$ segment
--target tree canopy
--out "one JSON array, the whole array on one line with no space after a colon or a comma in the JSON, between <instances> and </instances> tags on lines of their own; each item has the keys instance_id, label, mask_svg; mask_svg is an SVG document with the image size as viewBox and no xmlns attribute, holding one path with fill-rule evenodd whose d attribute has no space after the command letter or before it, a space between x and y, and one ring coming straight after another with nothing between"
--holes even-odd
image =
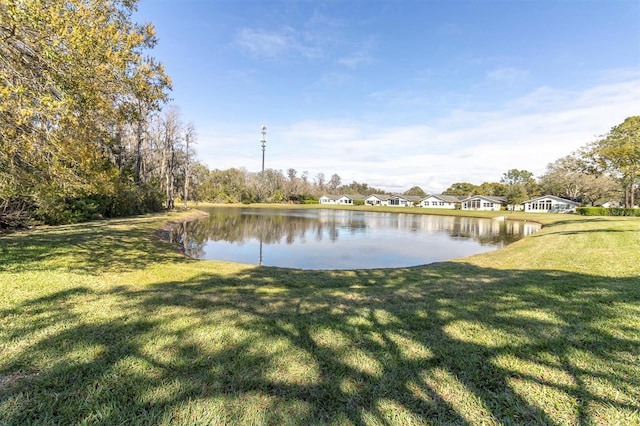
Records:
<instances>
[{"instance_id":1,"label":"tree canopy","mask_svg":"<svg viewBox=\"0 0 640 426\"><path fill-rule=\"evenodd\" d=\"M0 4L0 210L4 216L17 204L25 203L42 208L49 200L71 198L100 194L113 194L119 174L117 161L123 147L119 139L123 125L139 115L140 108L157 111L166 98L171 83L162 66L145 53L156 44L154 26L137 24L130 19L137 3L133 0L90 1L86 0L7 0Z\"/></svg>"},{"instance_id":2,"label":"tree canopy","mask_svg":"<svg viewBox=\"0 0 640 426\"><path fill-rule=\"evenodd\" d=\"M540 187L543 193L576 200L580 200L585 203L594 204L599 201L609 201L609 197L615 197L619 194L618 184L614 179L607 175L590 173L586 162L579 152L558 159L554 162L547 165L546 173L541 176L539 180Z\"/></svg>"},{"instance_id":3,"label":"tree canopy","mask_svg":"<svg viewBox=\"0 0 640 426\"><path fill-rule=\"evenodd\" d=\"M478 187L472 183L464 182L457 182L459 183L454 183L448 188L442 194L457 196L471 196L477 194Z\"/></svg>"},{"instance_id":4,"label":"tree canopy","mask_svg":"<svg viewBox=\"0 0 640 426\"><path fill-rule=\"evenodd\" d=\"M511 169L504 173L500 181L504 186L505 189L504 193L507 198L508 205L518 205L538 194L537 184L532 173L526 170Z\"/></svg>"},{"instance_id":5,"label":"tree canopy","mask_svg":"<svg viewBox=\"0 0 640 426\"><path fill-rule=\"evenodd\" d=\"M640 181L640 115L626 118L623 123L613 127L605 136L589 145L586 150L586 156L591 162L595 170L601 174L607 174L619 180L624 190L624 199L625 207L632 207L636 202L635 194Z\"/></svg>"},{"instance_id":6,"label":"tree canopy","mask_svg":"<svg viewBox=\"0 0 640 426\"><path fill-rule=\"evenodd\" d=\"M423 189L421 187L417 186L413 186L413 187L406 191L405 191L403 195L424 197L427 195Z\"/></svg>"}]
</instances>

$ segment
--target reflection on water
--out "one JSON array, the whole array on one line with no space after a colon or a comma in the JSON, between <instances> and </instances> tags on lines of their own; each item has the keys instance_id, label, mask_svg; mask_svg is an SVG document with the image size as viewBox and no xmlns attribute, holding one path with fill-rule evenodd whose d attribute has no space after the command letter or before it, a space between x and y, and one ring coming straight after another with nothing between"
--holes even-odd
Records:
<instances>
[{"instance_id":1,"label":"reflection on water","mask_svg":"<svg viewBox=\"0 0 640 426\"><path fill-rule=\"evenodd\" d=\"M539 230L539 224L518 221L393 213L315 209L309 210L231 208L220 207L207 210L210 216L176 226L172 233L172 241L180 243L186 255L194 258L224 260L253 264L310 269L347 269L412 266L462 257L499 248Z\"/></svg>"}]
</instances>

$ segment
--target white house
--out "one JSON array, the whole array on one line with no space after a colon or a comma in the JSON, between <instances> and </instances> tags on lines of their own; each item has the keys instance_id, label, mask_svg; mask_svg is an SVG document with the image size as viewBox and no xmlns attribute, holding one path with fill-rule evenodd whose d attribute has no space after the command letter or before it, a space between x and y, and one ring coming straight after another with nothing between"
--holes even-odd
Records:
<instances>
[{"instance_id":1,"label":"white house","mask_svg":"<svg viewBox=\"0 0 640 426\"><path fill-rule=\"evenodd\" d=\"M364 201L366 205L377 206L387 206L390 197L387 195L375 194L371 194L373 195L368 196Z\"/></svg>"},{"instance_id":2,"label":"white house","mask_svg":"<svg viewBox=\"0 0 640 426\"><path fill-rule=\"evenodd\" d=\"M338 195L322 195L319 199L319 204L337 204L337 201L340 196Z\"/></svg>"},{"instance_id":3,"label":"white house","mask_svg":"<svg viewBox=\"0 0 640 426\"><path fill-rule=\"evenodd\" d=\"M346 195L324 195L319 198L319 203L322 204L346 205L353 205L353 201L358 197L354 197Z\"/></svg>"},{"instance_id":4,"label":"white house","mask_svg":"<svg viewBox=\"0 0 640 426\"><path fill-rule=\"evenodd\" d=\"M462 210L474 210L497 211L501 210L502 206L506 205L507 201L505 197L493 196L476 195L462 200L461 205Z\"/></svg>"},{"instance_id":5,"label":"white house","mask_svg":"<svg viewBox=\"0 0 640 426\"><path fill-rule=\"evenodd\" d=\"M412 207L420 202L420 197L415 196L393 195L389 197L388 204L389 206L393 206Z\"/></svg>"},{"instance_id":6,"label":"white house","mask_svg":"<svg viewBox=\"0 0 640 426\"><path fill-rule=\"evenodd\" d=\"M461 202L457 197L449 195L444 195L429 195L425 197L420 200L420 207L428 208L432 208L451 209L460 208Z\"/></svg>"},{"instance_id":7,"label":"white house","mask_svg":"<svg viewBox=\"0 0 640 426\"><path fill-rule=\"evenodd\" d=\"M528 200L524 202L524 212L548 212L563 213L572 211L579 205L576 202L562 198L550 195L545 195Z\"/></svg>"}]
</instances>

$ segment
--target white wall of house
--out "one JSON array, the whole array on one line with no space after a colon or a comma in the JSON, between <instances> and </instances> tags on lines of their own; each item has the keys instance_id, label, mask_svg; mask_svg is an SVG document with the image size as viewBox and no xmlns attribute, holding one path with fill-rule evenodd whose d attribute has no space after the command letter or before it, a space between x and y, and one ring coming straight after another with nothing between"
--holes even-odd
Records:
<instances>
[{"instance_id":1,"label":"white wall of house","mask_svg":"<svg viewBox=\"0 0 640 426\"><path fill-rule=\"evenodd\" d=\"M319 199L319 203L322 204L335 204L337 203L336 200L330 197L326 196L321 196Z\"/></svg>"},{"instance_id":2,"label":"white wall of house","mask_svg":"<svg viewBox=\"0 0 640 426\"><path fill-rule=\"evenodd\" d=\"M374 195L372 195L366 198L365 199L365 203L366 205L377 206L387 206L388 204L388 200L385 200L378 197Z\"/></svg>"},{"instance_id":3,"label":"white wall of house","mask_svg":"<svg viewBox=\"0 0 640 426\"><path fill-rule=\"evenodd\" d=\"M550 196L543 196L524 202L524 212L559 212L557 213L566 212L575 209L578 203L558 197Z\"/></svg>"},{"instance_id":4,"label":"white wall of house","mask_svg":"<svg viewBox=\"0 0 640 426\"><path fill-rule=\"evenodd\" d=\"M455 209L455 204L439 199L436 197L428 197L420 201L420 207L429 208Z\"/></svg>"},{"instance_id":5,"label":"white wall of house","mask_svg":"<svg viewBox=\"0 0 640 426\"><path fill-rule=\"evenodd\" d=\"M348 205L353 205L353 199L350 197L345 195L341 196L338 196L324 195L319 198L319 203L321 204Z\"/></svg>"},{"instance_id":6,"label":"white wall of house","mask_svg":"<svg viewBox=\"0 0 640 426\"><path fill-rule=\"evenodd\" d=\"M388 205L391 206L411 207L415 204L410 200L403 197L397 196L393 196L389 198Z\"/></svg>"},{"instance_id":7,"label":"white wall of house","mask_svg":"<svg viewBox=\"0 0 640 426\"><path fill-rule=\"evenodd\" d=\"M474 210L493 211L497 211L501 210L502 204L486 198L482 197L472 197L462 201L462 210Z\"/></svg>"}]
</instances>

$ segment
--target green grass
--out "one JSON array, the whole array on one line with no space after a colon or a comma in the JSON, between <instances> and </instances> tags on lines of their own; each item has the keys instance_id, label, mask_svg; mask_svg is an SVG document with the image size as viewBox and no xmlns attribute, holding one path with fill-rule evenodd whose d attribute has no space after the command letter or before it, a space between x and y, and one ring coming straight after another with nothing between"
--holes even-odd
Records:
<instances>
[{"instance_id":1,"label":"green grass","mask_svg":"<svg viewBox=\"0 0 640 426\"><path fill-rule=\"evenodd\" d=\"M381 424L467 424L640 425L640 219L506 214L547 223L540 232L500 250L463 259L415 268L343 271L302 271L188 259L158 238L158 228L188 212L31 230L0 237L0 425L58 424Z\"/></svg>"}]
</instances>

